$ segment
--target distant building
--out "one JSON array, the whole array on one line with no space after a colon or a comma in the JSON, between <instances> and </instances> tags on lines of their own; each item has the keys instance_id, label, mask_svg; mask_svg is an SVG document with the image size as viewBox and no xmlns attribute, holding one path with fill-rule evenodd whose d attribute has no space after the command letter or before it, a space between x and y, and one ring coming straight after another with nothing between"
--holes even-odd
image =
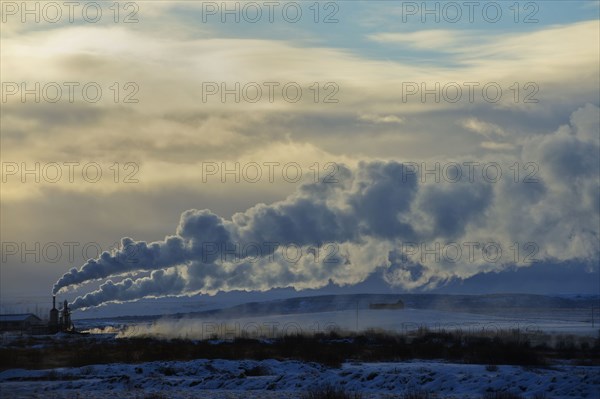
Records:
<instances>
[{"instance_id":1,"label":"distant building","mask_svg":"<svg viewBox=\"0 0 600 399\"><path fill-rule=\"evenodd\" d=\"M31 333L37 331L41 328L45 327L43 322L40 318L33 314L29 313L25 314L6 314L0 315L0 331L14 331Z\"/></svg>"},{"instance_id":2,"label":"distant building","mask_svg":"<svg viewBox=\"0 0 600 399\"><path fill-rule=\"evenodd\" d=\"M402 309L404 308L404 304L402 300L399 300L395 303L373 303L369 304L369 308L372 309L378 310L385 309Z\"/></svg>"}]
</instances>

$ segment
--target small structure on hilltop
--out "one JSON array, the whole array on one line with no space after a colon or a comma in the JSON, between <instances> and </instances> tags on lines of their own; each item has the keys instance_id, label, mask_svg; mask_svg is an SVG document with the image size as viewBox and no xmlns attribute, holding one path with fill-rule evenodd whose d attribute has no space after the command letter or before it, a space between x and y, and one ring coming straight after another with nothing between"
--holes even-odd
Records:
<instances>
[{"instance_id":1,"label":"small structure on hilltop","mask_svg":"<svg viewBox=\"0 0 600 399\"><path fill-rule=\"evenodd\" d=\"M37 316L31 313L27 313L25 314L4 314L0 315L0 331L9 331L25 333L31 333L38 332L39 329L44 327L42 320Z\"/></svg>"},{"instance_id":2,"label":"small structure on hilltop","mask_svg":"<svg viewBox=\"0 0 600 399\"><path fill-rule=\"evenodd\" d=\"M373 309L377 310L386 309L395 310L404 308L404 304L402 300L398 300L396 303L370 303L369 305L369 309Z\"/></svg>"}]
</instances>

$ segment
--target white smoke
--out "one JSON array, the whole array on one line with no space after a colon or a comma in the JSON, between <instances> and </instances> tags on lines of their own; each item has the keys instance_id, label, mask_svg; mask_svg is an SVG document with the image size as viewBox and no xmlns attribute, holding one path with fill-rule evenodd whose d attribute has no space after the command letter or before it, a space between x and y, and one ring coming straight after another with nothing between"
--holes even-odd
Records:
<instances>
[{"instance_id":1,"label":"white smoke","mask_svg":"<svg viewBox=\"0 0 600 399\"><path fill-rule=\"evenodd\" d=\"M244 290L267 290L278 287L319 288L331 282L340 285L357 284L379 270L387 282L406 288L433 287L452 278L464 278L515 264L522 266L527 263L525 255L535 249L535 258L561 261L573 259L592 261L598 259L598 227L600 223L599 158L600 145L598 107L589 105L573 113L570 126L564 126L551 134L537 136L520 143L521 154L502 158L504 174L496 183L464 175L457 181L423 182L412 166L393 161L360 163L355 170L341 166L337 183L314 183L304 185L286 199L269 205L259 204L227 220L207 210L188 210L182 214L176 234L150 244L124 237L122 250L102 255L64 274L53 287L55 293L66 287L113 276L150 271L150 276L127 278L117 283L106 281L97 290L75 299L72 309L95 306L112 301L118 302L168 295L214 294L219 291ZM515 161L521 166L534 163L536 182L523 182L525 176L521 175L516 183L514 173L506 173ZM492 242L503 252L472 256L469 251L483 251L478 245ZM439 245L442 258L422 255ZM459 249L464 251L458 261L453 261Z\"/></svg>"}]
</instances>

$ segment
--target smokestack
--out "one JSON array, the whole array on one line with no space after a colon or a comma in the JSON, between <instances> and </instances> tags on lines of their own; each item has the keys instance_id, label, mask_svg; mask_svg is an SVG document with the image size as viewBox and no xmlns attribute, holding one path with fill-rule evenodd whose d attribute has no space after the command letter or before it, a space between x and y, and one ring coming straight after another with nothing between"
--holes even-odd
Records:
<instances>
[{"instance_id":1,"label":"smokestack","mask_svg":"<svg viewBox=\"0 0 600 399\"><path fill-rule=\"evenodd\" d=\"M56 298L57 297L53 296L53 308L50 310L49 315L50 315L49 326L50 332L56 333L58 330L59 313L56 307Z\"/></svg>"}]
</instances>

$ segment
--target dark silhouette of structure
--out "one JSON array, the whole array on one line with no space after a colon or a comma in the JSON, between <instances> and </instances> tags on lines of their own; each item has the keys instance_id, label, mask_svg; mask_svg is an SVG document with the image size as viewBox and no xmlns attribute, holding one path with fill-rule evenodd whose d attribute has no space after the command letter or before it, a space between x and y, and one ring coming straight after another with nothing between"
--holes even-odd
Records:
<instances>
[{"instance_id":1,"label":"dark silhouette of structure","mask_svg":"<svg viewBox=\"0 0 600 399\"><path fill-rule=\"evenodd\" d=\"M53 296L53 307L50 311L50 318L48 328L51 333L62 332L70 332L74 331L74 326L71 320L71 313L68 307L68 302L65 300L63 303L63 307L60 313L56 306L56 298L57 297Z\"/></svg>"},{"instance_id":2,"label":"dark silhouette of structure","mask_svg":"<svg viewBox=\"0 0 600 399\"><path fill-rule=\"evenodd\" d=\"M395 303L373 303L369 304L369 309L381 310L384 309L396 310L404 308L404 304L402 300L399 300Z\"/></svg>"},{"instance_id":3,"label":"dark silhouette of structure","mask_svg":"<svg viewBox=\"0 0 600 399\"><path fill-rule=\"evenodd\" d=\"M40 318L33 314L28 313L26 314L6 314L0 315L0 331L9 331L25 333L32 333L37 331L41 328L44 328L44 324Z\"/></svg>"},{"instance_id":4,"label":"dark silhouette of structure","mask_svg":"<svg viewBox=\"0 0 600 399\"><path fill-rule=\"evenodd\" d=\"M50 311L50 315L49 324L51 326L58 326L58 317L59 319L58 311L56 308L56 298L57 297L53 296L53 307Z\"/></svg>"},{"instance_id":5,"label":"dark silhouette of structure","mask_svg":"<svg viewBox=\"0 0 600 399\"><path fill-rule=\"evenodd\" d=\"M71 312L65 299L61 310L56 309L56 299L53 295L53 306L49 313L49 319L47 323L35 315L30 313L22 314L4 314L0 315L0 331L7 331L24 333L29 334L52 334L60 332L67 332L72 333L76 332L74 325L71 319Z\"/></svg>"}]
</instances>

